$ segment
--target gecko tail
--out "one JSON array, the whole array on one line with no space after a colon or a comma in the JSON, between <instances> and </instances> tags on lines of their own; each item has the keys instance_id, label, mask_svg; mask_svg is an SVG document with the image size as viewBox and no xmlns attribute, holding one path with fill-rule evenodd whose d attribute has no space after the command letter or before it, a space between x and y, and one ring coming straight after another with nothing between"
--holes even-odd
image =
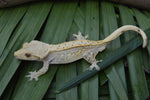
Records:
<instances>
[{"instance_id":1,"label":"gecko tail","mask_svg":"<svg viewBox=\"0 0 150 100\"><path fill-rule=\"evenodd\" d=\"M126 25L124 26L123 26L114 31L114 32L103 40L105 42L110 42L117 38L118 37L126 31L129 31L130 30L138 32L142 37L143 41L143 48L145 48L147 44L147 37L144 31L143 31L138 27L131 25Z\"/></svg>"}]
</instances>

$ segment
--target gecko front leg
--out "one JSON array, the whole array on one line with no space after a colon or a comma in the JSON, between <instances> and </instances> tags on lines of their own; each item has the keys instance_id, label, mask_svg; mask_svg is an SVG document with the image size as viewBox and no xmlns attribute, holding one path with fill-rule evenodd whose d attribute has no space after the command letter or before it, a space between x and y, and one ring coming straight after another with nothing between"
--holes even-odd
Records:
<instances>
[{"instance_id":1,"label":"gecko front leg","mask_svg":"<svg viewBox=\"0 0 150 100\"><path fill-rule=\"evenodd\" d=\"M30 78L29 81L32 81L34 78L37 82L38 81L38 77L46 73L49 67L49 65L52 60L53 59L50 60L46 61L48 60L44 61L43 62L43 66L40 70L36 72L36 70L33 72L28 72L31 74L27 75L25 76Z\"/></svg>"},{"instance_id":2,"label":"gecko front leg","mask_svg":"<svg viewBox=\"0 0 150 100\"><path fill-rule=\"evenodd\" d=\"M31 74L25 76L27 77L31 78L28 80L31 81L34 79L37 81L38 81L38 77L47 72L49 65L49 63L47 62L42 62L44 63L42 68L38 71L34 70L36 71L30 72L29 73Z\"/></svg>"}]
</instances>

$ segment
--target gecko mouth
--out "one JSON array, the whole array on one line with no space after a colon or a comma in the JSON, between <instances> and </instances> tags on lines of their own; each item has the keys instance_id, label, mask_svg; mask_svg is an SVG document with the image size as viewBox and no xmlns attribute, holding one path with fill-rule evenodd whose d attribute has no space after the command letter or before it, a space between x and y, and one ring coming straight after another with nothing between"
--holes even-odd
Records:
<instances>
[{"instance_id":1,"label":"gecko mouth","mask_svg":"<svg viewBox=\"0 0 150 100\"><path fill-rule=\"evenodd\" d=\"M17 55L18 55L17 50L15 53L14 51L14 55L17 59L18 58Z\"/></svg>"}]
</instances>

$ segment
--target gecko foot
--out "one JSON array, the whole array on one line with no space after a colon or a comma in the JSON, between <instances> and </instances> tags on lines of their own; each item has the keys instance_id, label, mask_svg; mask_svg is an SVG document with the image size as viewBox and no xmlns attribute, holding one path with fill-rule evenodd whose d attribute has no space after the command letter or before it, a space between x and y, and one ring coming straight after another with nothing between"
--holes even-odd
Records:
<instances>
[{"instance_id":1,"label":"gecko foot","mask_svg":"<svg viewBox=\"0 0 150 100\"><path fill-rule=\"evenodd\" d=\"M38 80L38 76L36 71L32 72L28 72L31 74L25 76L25 77L29 77L30 78L29 81L32 81L34 78L37 82Z\"/></svg>"},{"instance_id":2,"label":"gecko foot","mask_svg":"<svg viewBox=\"0 0 150 100\"><path fill-rule=\"evenodd\" d=\"M77 40L86 40L88 37L88 35L84 36L82 35L80 31L79 30L78 34L73 34L73 35L76 41Z\"/></svg>"},{"instance_id":3,"label":"gecko foot","mask_svg":"<svg viewBox=\"0 0 150 100\"><path fill-rule=\"evenodd\" d=\"M100 68L97 64L98 62L102 62L102 60L98 60L100 61L93 62L91 66L90 65L89 70L93 70L93 68L97 68L95 69L99 71L100 69Z\"/></svg>"}]
</instances>

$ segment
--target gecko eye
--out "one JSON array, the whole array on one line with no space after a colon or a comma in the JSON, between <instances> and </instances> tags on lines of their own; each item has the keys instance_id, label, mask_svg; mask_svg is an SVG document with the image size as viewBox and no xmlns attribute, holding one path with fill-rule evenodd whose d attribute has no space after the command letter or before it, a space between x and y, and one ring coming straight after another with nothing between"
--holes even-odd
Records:
<instances>
[{"instance_id":1,"label":"gecko eye","mask_svg":"<svg viewBox=\"0 0 150 100\"><path fill-rule=\"evenodd\" d=\"M26 58L27 57L30 57L32 55L29 53L25 53Z\"/></svg>"}]
</instances>

